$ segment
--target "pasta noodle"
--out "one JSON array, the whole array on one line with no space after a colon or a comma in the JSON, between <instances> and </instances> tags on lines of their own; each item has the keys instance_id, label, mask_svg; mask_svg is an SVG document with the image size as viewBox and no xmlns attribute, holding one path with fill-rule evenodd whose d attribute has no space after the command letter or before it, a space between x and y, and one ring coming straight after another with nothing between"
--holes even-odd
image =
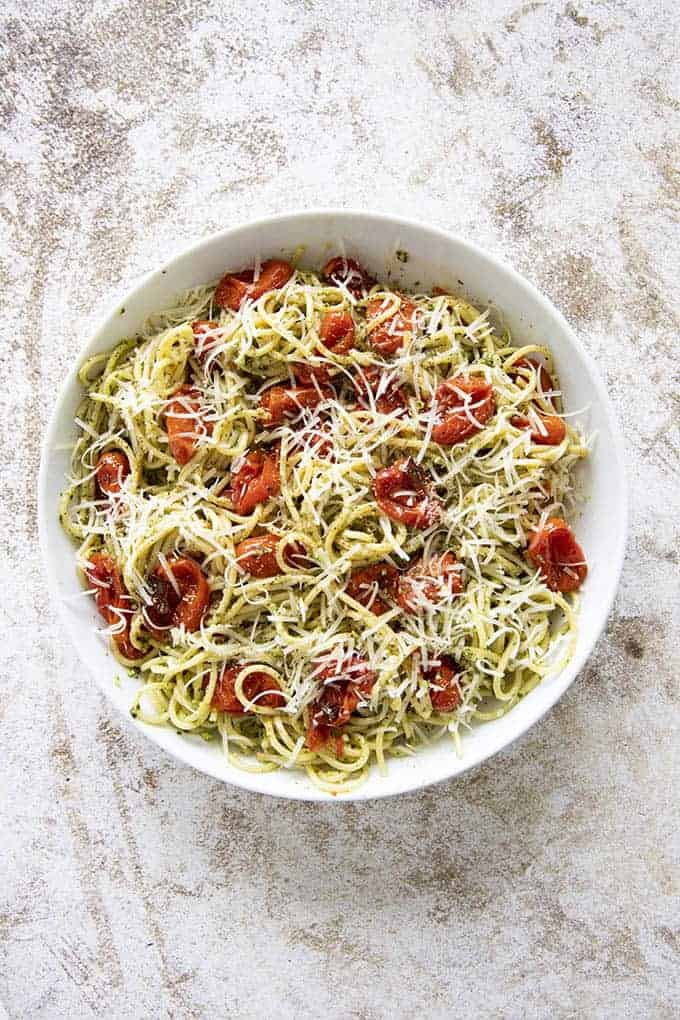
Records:
<instances>
[{"instance_id":1,"label":"pasta noodle","mask_svg":"<svg viewBox=\"0 0 680 1020\"><path fill-rule=\"evenodd\" d=\"M360 289L337 277L297 269L280 285L218 307L225 282L194 288L169 309L150 317L141 334L84 363L79 375L86 394L75 419L79 432L60 509L63 526L77 545L77 566L103 612L114 655L140 679L131 712L138 720L221 741L231 763L251 771L300 768L326 792L344 792L363 782L373 764L384 771L391 757L415 754L419 746L449 732L460 752L466 728L507 712L536 685L567 662L575 641L576 584L558 589L525 553L532 537L551 519L567 517L574 504L574 467L588 452L583 435L564 421L549 348L532 344L518 348L492 325L489 315L448 292L402 296L366 277ZM238 504L238 480L261 462L271 466L270 495L245 509L251 488ZM437 513L415 525L384 512L391 499L410 521L419 505L408 480L423 477ZM407 488L381 496L381 480L395 463L406 465ZM272 536L273 548L249 569L243 543L260 550L262 536ZM256 288L258 273L229 278L231 288ZM294 404L281 413L274 388L295 392ZM332 328L354 334L350 347L331 333L329 313L338 313ZM188 615L199 603L204 579L207 584L201 620ZM183 557L193 563L182 576L176 562ZM451 424L466 437L449 443ZM185 616L170 613L179 598Z\"/></svg>"}]
</instances>

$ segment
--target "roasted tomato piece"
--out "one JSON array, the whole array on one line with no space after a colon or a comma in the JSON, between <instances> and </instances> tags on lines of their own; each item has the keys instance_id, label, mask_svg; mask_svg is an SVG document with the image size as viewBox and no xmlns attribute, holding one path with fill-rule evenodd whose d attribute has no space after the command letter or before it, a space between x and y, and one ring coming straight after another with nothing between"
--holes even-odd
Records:
<instances>
[{"instance_id":1,"label":"roasted tomato piece","mask_svg":"<svg viewBox=\"0 0 680 1020\"><path fill-rule=\"evenodd\" d=\"M354 322L350 313L345 311L330 311L325 314L321 322L319 334L321 341L327 349L340 356L347 355L354 345L355 337L355 329Z\"/></svg>"},{"instance_id":2,"label":"roasted tomato piece","mask_svg":"<svg viewBox=\"0 0 680 1020\"><path fill-rule=\"evenodd\" d=\"M123 452L116 450L111 450L101 454L97 460L96 469L96 479L99 492L105 496L114 496L120 493L123 483L130 473L130 465L127 457Z\"/></svg>"},{"instance_id":3,"label":"roasted tomato piece","mask_svg":"<svg viewBox=\"0 0 680 1020\"><path fill-rule=\"evenodd\" d=\"M367 320L369 327L367 338L370 345L382 354L392 354L401 349L409 336L415 332L417 311L415 305L408 299L399 295L391 295L384 298L374 298L369 301L366 308ZM372 323L383 316L393 305L395 296L399 298L397 310L384 321L373 326Z\"/></svg>"},{"instance_id":4,"label":"roasted tomato piece","mask_svg":"<svg viewBox=\"0 0 680 1020\"><path fill-rule=\"evenodd\" d=\"M536 410L534 416L530 418L524 415L517 415L511 419L511 424L520 429L531 428L531 440L538 445L559 445L564 439L566 435L566 426L562 418L557 415L548 414ZM536 397L541 397L552 405L554 387L552 378L543 364L535 359L520 358L509 370L509 374L517 381L518 376L527 375L533 369L538 373L538 386Z\"/></svg>"},{"instance_id":5,"label":"roasted tomato piece","mask_svg":"<svg viewBox=\"0 0 680 1020\"><path fill-rule=\"evenodd\" d=\"M305 427L298 432L289 449L290 454L300 451L311 450L316 457L323 459L332 458L336 452L329 424L324 424Z\"/></svg>"},{"instance_id":6,"label":"roasted tomato piece","mask_svg":"<svg viewBox=\"0 0 680 1020\"><path fill-rule=\"evenodd\" d=\"M443 602L453 594L460 594L463 589L462 570L461 566L452 553L447 551L440 556L436 556L424 561L420 559L399 577L396 599L400 607L406 612L413 614L420 614L433 605Z\"/></svg>"},{"instance_id":7,"label":"roasted tomato piece","mask_svg":"<svg viewBox=\"0 0 680 1020\"><path fill-rule=\"evenodd\" d=\"M95 586L95 602L101 615L109 625L114 624L121 617L114 612L123 590L123 584L120 571L112 558L107 553L96 553L90 556L86 574L88 581Z\"/></svg>"},{"instance_id":8,"label":"roasted tomato piece","mask_svg":"<svg viewBox=\"0 0 680 1020\"><path fill-rule=\"evenodd\" d=\"M266 425L270 426L298 417L303 409L313 408L330 395L330 391L313 386L293 387L274 386L262 393L260 400L260 405L266 412L267 417Z\"/></svg>"},{"instance_id":9,"label":"roasted tomato piece","mask_svg":"<svg viewBox=\"0 0 680 1020\"><path fill-rule=\"evenodd\" d=\"M178 557L167 560L170 570L180 591L181 597L173 613L173 622L175 626L183 625L190 632L199 628L203 615L209 604L210 590L205 575L196 561L188 557Z\"/></svg>"},{"instance_id":10,"label":"roasted tomato piece","mask_svg":"<svg viewBox=\"0 0 680 1020\"><path fill-rule=\"evenodd\" d=\"M129 627L121 633L113 636L114 641L124 658L133 661L144 657L145 653L139 650L131 641Z\"/></svg>"},{"instance_id":11,"label":"roasted tomato piece","mask_svg":"<svg viewBox=\"0 0 680 1020\"><path fill-rule=\"evenodd\" d=\"M287 262L283 260L274 259L265 262L261 267L257 281L253 268L234 274L227 273L219 283L215 292L215 302L220 307L237 311L245 300L255 301L268 291L280 289L284 286L294 273L293 267Z\"/></svg>"},{"instance_id":12,"label":"roasted tomato piece","mask_svg":"<svg viewBox=\"0 0 680 1020\"><path fill-rule=\"evenodd\" d=\"M220 339L215 336L210 336L212 332L217 329L219 324L215 321L211 320L197 320L192 323L192 327L196 356L202 362L208 358L212 350L220 344Z\"/></svg>"},{"instance_id":13,"label":"roasted tomato piece","mask_svg":"<svg viewBox=\"0 0 680 1020\"><path fill-rule=\"evenodd\" d=\"M564 439L566 435L566 425L559 416L537 413L538 424L526 416L520 415L511 418L511 424L519 429L531 429L531 440L538 445L559 445Z\"/></svg>"},{"instance_id":14,"label":"roasted tomato piece","mask_svg":"<svg viewBox=\"0 0 680 1020\"><path fill-rule=\"evenodd\" d=\"M263 534L249 537L236 545L235 550L237 563L240 570L258 579L273 577L283 573L276 557L276 550L280 540L279 536L271 534ZM283 555L284 562L293 569L303 570L309 568L311 564L301 543L297 542L287 542L284 548Z\"/></svg>"},{"instance_id":15,"label":"roasted tomato piece","mask_svg":"<svg viewBox=\"0 0 680 1020\"><path fill-rule=\"evenodd\" d=\"M95 553L90 558L86 574L88 581L96 587L95 599L98 610L108 625L119 629L122 619L123 627L112 634L112 639L124 657L130 660L142 658L144 654L132 644L130 637L130 615L133 610L133 605L123 581L120 569L111 557L105 553Z\"/></svg>"},{"instance_id":16,"label":"roasted tomato piece","mask_svg":"<svg viewBox=\"0 0 680 1020\"><path fill-rule=\"evenodd\" d=\"M200 394L198 390L188 385L182 385L174 393L165 413L165 421L170 450L176 461L183 466L192 458L196 451L200 437L212 434L213 428L212 423L204 421L200 412Z\"/></svg>"},{"instance_id":17,"label":"roasted tomato piece","mask_svg":"<svg viewBox=\"0 0 680 1020\"><path fill-rule=\"evenodd\" d=\"M348 312L340 311L331 311L325 314L321 322L319 334L321 341L327 350L342 356L347 354L354 346L355 330L353 319ZM319 385L327 384L330 380L330 366L326 364L319 364L293 363L291 367L297 381L303 386L310 386L315 379ZM326 353L320 351L321 356Z\"/></svg>"},{"instance_id":18,"label":"roasted tomato piece","mask_svg":"<svg viewBox=\"0 0 680 1020\"><path fill-rule=\"evenodd\" d=\"M173 611L179 601L179 597L165 572L158 568L147 576L145 584L150 601L145 607L144 612L149 629L154 636L161 639L165 636L163 632L169 630L172 626Z\"/></svg>"},{"instance_id":19,"label":"roasted tomato piece","mask_svg":"<svg viewBox=\"0 0 680 1020\"><path fill-rule=\"evenodd\" d=\"M372 396L375 407L381 414L388 414L408 408L408 400L406 391L391 374L376 366L370 366L356 373L353 381L360 398L360 407L371 408L370 392Z\"/></svg>"},{"instance_id":20,"label":"roasted tomato piece","mask_svg":"<svg viewBox=\"0 0 680 1020\"><path fill-rule=\"evenodd\" d=\"M443 382L436 390L434 403L435 413L439 421L432 430L432 440L442 445L452 445L465 440L480 430L495 412L496 405L492 387L481 378L472 378L454 377Z\"/></svg>"},{"instance_id":21,"label":"roasted tomato piece","mask_svg":"<svg viewBox=\"0 0 680 1020\"><path fill-rule=\"evenodd\" d=\"M587 565L584 553L568 524L560 518L550 518L544 525L533 532L530 539L527 555L532 564L540 570L547 585L551 590L564 593L575 591L580 587L587 575Z\"/></svg>"},{"instance_id":22,"label":"roasted tomato piece","mask_svg":"<svg viewBox=\"0 0 680 1020\"><path fill-rule=\"evenodd\" d=\"M254 714L252 709L245 707L236 694L236 682L241 671L249 664L245 663L238 663L224 668L218 678L211 702L212 708L234 715ZM285 699L280 692L280 685L272 676L263 671L253 671L244 678L242 688L245 698L249 701L256 701L257 707L272 708L282 708L285 704Z\"/></svg>"},{"instance_id":23,"label":"roasted tomato piece","mask_svg":"<svg viewBox=\"0 0 680 1020\"><path fill-rule=\"evenodd\" d=\"M514 362L508 371L509 375L516 380L517 376L522 375L527 379L532 368L538 373L538 395L543 396L552 403L553 399L551 395L554 390L553 380L545 365L537 359L531 358L521 358ZM523 369L527 371L522 372Z\"/></svg>"},{"instance_id":24,"label":"roasted tomato piece","mask_svg":"<svg viewBox=\"0 0 680 1020\"><path fill-rule=\"evenodd\" d=\"M425 671L423 675L429 684L430 700L434 711L445 713L453 712L460 705L462 700L458 682L458 666L450 656L442 655L439 659L440 664Z\"/></svg>"},{"instance_id":25,"label":"roasted tomato piece","mask_svg":"<svg viewBox=\"0 0 680 1020\"><path fill-rule=\"evenodd\" d=\"M209 604L210 590L206 577L196 561L186 555L167 558L167 570L162 563L157 564L147 582L152 603L146 609L147 618L155 628L163 628L184 626L187 631L196 631L200 626L202 618Z\"/></svg>"},{"instance_id":26,"label":"roasted tomato piece","mask_svg":"<svg viewBox=\"0 0 680 1020\"><path fill-rule=\"evenodd\" d=\"M348 595L363 606L369 609L376 615L381 615L389 610L390 606L380 597L381 593L394 598L396 593L399 575L397 570L391 565L387 563L381 563L362 568L352 573L347 583L345 590Z\"/></svg>"},{"instance_id":27,"label":"roasted tomato piece","mask_svg":"<svg viewBox=\"0 0 680 1020\"><path fill-rule=\"evenodd\" d=\"M315 381L321 387L327 386L331 380L330 366L322 365L305 364L301 362L297 362L290 365L294 375L296 383L299 383L302 388L313 386Z\"/></svg>"},{"instance_id":28,"label":"roasted tomato piece","mask_svg":"<svg viewBox=\"0 0 680 1020\"><path fill-rule=\"evenodd\" d=\"M237 471L233 473L231 488L234 511L240 515L250 514L258 505L280 493L280 477L278 460L262 450L253 450L246 454Z\"/></svg>"},{"instance_id":29,"label":"roasted tomato piece","mask_svg":"<svg viewBox=\"0 0 680 1020\"><path fill-rule=\"evenodd\" d=\"M373 493L381 511L392 520L415 528L426 529L440 520L443 512L443 504L434 492L430 477L412 458L404 458L377 472L373 482Z\"/></svg>"},{"instance_id":30,"label":"roasted tomato piece","mask_svg":"<svg viewBox=\"0 0 680 1020\"><path fill-rule=\"evenodd\" d=\"M307 735L307 746L314 752L325 745L334 731L346 724L361 702L369 697L377 675L376 671L371 669L367 661L354 654L343 664L337 661L329 663L318 675L317 679L323 684L319 696L310 708Z\"/></svg>"},{"instance_id":31,"label":"roasted tomato piece","mask_svg":"<svg viewBox=\"0 0 680 1020\"><path fill-rule=\"evenodd\" d=\"M253 284L254 276L254 270L245 270L238 273L226 274L218 283L215 293L215 302L218 307L230 309L237 312L241 305L249 297L249 287Z\"/></svg>"},{"instance_id":32,"label":"roasted tomato piece","mask_svg":"<svg viewBox=\"0 0 680 1020\"><path fill-rule=\"evenodd\" d=\"M328 261L321 272L326 281L336 286L344 286L354 298L358 300L364 297L376 282L357 261L353 259L337 256Z\"/></svg>"},{"instance_id":33,"label":"roasted tomato piece","mask_svg":"<svg viewBox=\"0 0 680 1020\"><path fill-rule=\"evenodd\" d=\"M303 388L313 386L315 381L320 387L329 385L331 379L330 366L323 364L310 364L299 362L292 362L290 365L296 382Z\"/></svg>"}]
</instances>

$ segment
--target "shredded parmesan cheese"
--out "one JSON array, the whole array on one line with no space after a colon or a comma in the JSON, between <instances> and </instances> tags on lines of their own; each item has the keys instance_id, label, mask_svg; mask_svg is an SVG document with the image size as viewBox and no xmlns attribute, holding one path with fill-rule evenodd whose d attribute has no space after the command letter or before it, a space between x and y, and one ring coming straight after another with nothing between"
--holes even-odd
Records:
<instances>
[{"instance_id":1,"label":"shredded parmesan cheese","mask_svg":"<svg viewBox=\"0 0 680 1020\"><path fill-rule=\"evenodd\" d=\"M118 564L131 601L107 633L129 629L142 681L133 709L137 718L209 736L218 731L229 759L245 769L302 768L324 789L342 791L363 780L372 762L384 763L449 730L457 743L462 730L506 711L568 658L573 640L575 599L552 592L524 557L529 532L552 516L567 516L574 503L573 469L589 448L574 424L558 446L537 445L511 421L521 414L544 436L547 432L536 410L560 413L560 390L543 393L539 371L512 372L517 360L538 353L555 379L547 348L514 348L496 334L489 315L453 296L412 295L417 314L404 346L387 360L371 348L370 332L399 308L399 297L378 285L363 299L298 269L285 286L233 311L215 308L214 285L196 288L148 322L142 334L85 363L80 378L88 393L75 420L79 435L61 508L62 524L78 544L78 566L85 572L91 555L103 548ZM152 597L147 578L159 563L178 596L182 595L166 558L177 554L195 557L208 580L212 599L199 629L148 627ZM443 518L424 532L386 517L372 496L376 472L404 457L412 457L430 477L444 508ZM451 552L460 566L463 590L415 580L409 613L374 582L359 602L344 593L349 577L359 568L384 562L403 572L413 561L434 559ZM370 665L377 677L342 730L342 743L311 752L305 738L310 712L325 686L351 681L356 656ZM479 404L461 390L462 412L476 429L467 441L444 447L431 439L438 417L432 397L444 379L469 376L472 369L493 387L497 413L484 424L474 416ZM280 494L239 517L230 499L231 478L251 449L279 444ZM274 710L261 695L248 700L245 715L231 715L211 707L222 668L236 662L264 669L284 702ZM326 369L332 388L315 383L320 403L270 427L259 406L261 394L273 385L291 387L295 363ZM236 560L237 543L263 531L304 545L307 566L290 565L279 555L282 573L262 580L247 573ZM183 467L174 460L168 441L165 415L178 387L189 382L199 398L182 398L188 433L197 437L196 453ZM425 674L439 665L444 655L457 662L460 705L448 714L434 711ZM356 327L356 346L345 356L318 346L321 319L331 309L350 312ZM132 468L115 497L102 496L94 482L98 456L110 448L123 452ZM407 394L407 407L381 414L376 402L395 385ZM380 315L367 323L366 304L371 295L383 296ZM191 324L199 318L214 322L195 340ZM373 391L365 376L368 367L384 373ZM318 679L330 661L338 671L329 679ZM362 377L361 404L352 380ZM389 608L379 616L371 610L382 603Z\"/></svg>"}]
</instances>

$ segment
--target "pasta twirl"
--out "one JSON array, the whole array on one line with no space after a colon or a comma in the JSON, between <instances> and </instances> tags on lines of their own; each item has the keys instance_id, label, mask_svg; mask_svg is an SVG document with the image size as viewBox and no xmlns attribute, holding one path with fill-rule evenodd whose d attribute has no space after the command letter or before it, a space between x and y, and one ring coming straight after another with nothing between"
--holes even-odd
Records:
<instances>
[{"instance_id":1,"label":"pasta twirl","mask_svg":"<svg viewBox=\"0 0 680 1020\"><path fill-rule=\"evenodd\" d=\"M585 439L564 417L549 347L517 346L494 329L487 315L451 293L401 295L372 280L357 264L339 257L319 275L278 262L195 289L149 320L141 334L84 363L80 376L86 395L76 417L79 433L60 509L62 524L78 546L77 565L96 599L115 655L140 678L132 712L141 720L220 740L231 761L246 770L301 769L328 792L345 792L364 780L372 763L384 769L390 757L407 755L448 731L459 748L466 727L506 712L570 656L575 634L576 590L585 576L585 559L565 520L574 505L574 465L588 453Z\"/></svg>"}]
</instances>

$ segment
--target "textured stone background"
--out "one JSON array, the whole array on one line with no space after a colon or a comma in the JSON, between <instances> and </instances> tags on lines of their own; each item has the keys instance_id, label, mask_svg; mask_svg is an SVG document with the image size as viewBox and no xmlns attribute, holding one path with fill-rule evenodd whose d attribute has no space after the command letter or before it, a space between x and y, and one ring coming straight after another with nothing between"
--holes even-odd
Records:
<instances>
[{"instance_id":1,"label":"textured stone background","mask_svg":"<svg viewBox=\"0 0 680 1020\"><path fill-rule=\"evenodd\" d=\"M0 1018L162 1017L495 1018L672 1018L680 1014L678 781L678 365L680 22L676 0L558 3L481 0L351 3L98 2L9 0L0 34L0 200L3 386L2 527L2 834ZM141 274L208 232L271 211L328 204L364 206L412 215L459 232L512 261L561 305L597 361L617 407L629 450L633 527L624 578L610 625L588 667L559 706L518 746L462 780L399 800L354 806L279 803L231 789L174 764L112 714L61 637L45 593L36 535L35 486L39 439L63 375L105 307Z\"/></svg>"}]
</instances>

